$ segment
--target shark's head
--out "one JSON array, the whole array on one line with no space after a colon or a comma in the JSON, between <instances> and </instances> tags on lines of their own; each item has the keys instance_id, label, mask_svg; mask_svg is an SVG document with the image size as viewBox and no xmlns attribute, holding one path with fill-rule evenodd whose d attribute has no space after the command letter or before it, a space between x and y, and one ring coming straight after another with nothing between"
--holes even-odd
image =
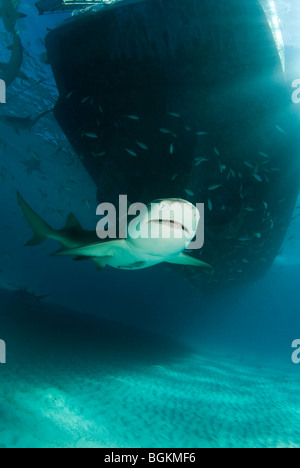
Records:
<instances>
[{"instance_id":1,"label":"shark's head","mask_svg":"<svg viewBox=\"0 0 300 468\"><path fill-rule=\"evenodd\" d=\"M128 231L129 236L128 241L131 245L144 251L153 256L168 257L178 254L186 249L196 235L197 229L200 219L200 214L198 209L190 203L181 199L167 199L163 200L157 200L148 205L146 210L142 211L140 215L134 222L130 223Z\"/></svg>"}]
</instances>

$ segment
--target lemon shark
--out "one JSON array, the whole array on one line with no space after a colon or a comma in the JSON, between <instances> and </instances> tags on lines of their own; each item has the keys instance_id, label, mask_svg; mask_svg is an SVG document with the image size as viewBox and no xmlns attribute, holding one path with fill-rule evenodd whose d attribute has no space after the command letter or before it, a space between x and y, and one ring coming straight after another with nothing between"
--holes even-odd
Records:
<instances>
[{"instance_id":1,"label":"lemon shark","mask_svg":"<svg viewBox=\"0 0 300 468\"><path fill-rule=\"evenodd\" d=\"M211 266L188 255L184 252L195 236L200 219L200 214L197 208L186 200L176 199L159 200L148 205L141 215L128 224L128 234L126 239L117 239L101 242L96 232L84 231L80 224L73 214L69 215L65 228L61 230L55 230L44 221L25 201L18 192L18 202L34 234L33 238L25 245L31 246L39 244L48 239L54 240L60 243L62 248L53 255L60 256L72 256L75 260L92 259L99 271L103 270L106 266L126 270L136 270L151 267L165 262L167 263L197 267L212 268Z\"/></svg>"},{"instance_id":2,"label":"lemon shark","mask_svg":"<svg viewBox=\"0 0 300 468\"><path fill-rule=\"evenodd\" d=\"M26 75L20 70L23 60L23 54L24 50L18 33L14 32L12 35L13 39L13 44L8 48L11 52L10 59L8 63L0 63L0 69L2 70L1 77L5 82L7 87L17 78L25 80L27 79Z\"/></svg>"},{"instance_id":3,"label":"lemon shark","mask_svg":"<svg viewBox=\"0 0 300 468\"><path fill-rule=\"evenodd\" d=\"M2 17L5 27L6 31L11 33L15 32L15 29L17 21L26 17L28 15L18 12L18 1L16 0L2 0L2 8L0 8L0 17Z\"/></svg>"},{"instance_id":4,"label":"lemon shark","mask_svg":"<svg viewBox=\"0 0 300 468\"><path fill-rule=\"evenodd\" d=\"M19 117L11 115L6 115L0 116L0 121L1 121L8 125L12 127L19 136L21 130L26 130L31 131L34 126L45 116L53 112L53 109L49 109L41 113L35 117L29 116L23 117ZM1 69L1 65L0 63L0 67Z\"/></svg>"}]
</instances>

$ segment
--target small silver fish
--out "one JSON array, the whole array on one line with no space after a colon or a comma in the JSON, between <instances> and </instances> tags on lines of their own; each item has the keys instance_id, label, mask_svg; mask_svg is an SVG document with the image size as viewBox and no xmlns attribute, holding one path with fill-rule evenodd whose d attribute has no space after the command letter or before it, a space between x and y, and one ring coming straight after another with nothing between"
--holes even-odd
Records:
<instances>
[{"instance_id":1,"label":"small silver fish","mask_svg":"<svg viewBox=\"0 0 300 468\"><path fill-rule=\"evenodd\" d=\"M255 167L247 161L244 161L244 164L248 167L252 169Z\"/></svg>"},{"instance_id":2,"label":"small silver fish","mask_svg":"<svg viewBox=\"0 0 300 468\"><path fill-rule=\"evenodd\" d=\"M199 136L203 136L208 134L208 133L203 131L200 131L196 132L196 135Z\"/></svg>"},{"instance_id":3,"label":"small silver fish","mask_svg":"<svg viewBox=\"0 0 300 468\"><path fill-rule=\"evenodd\" d=\"M195 195L193 191L189 189L185 189L186 194L190 196L194 196Z\"/></svg>"},{"instance_id":4,"label":"small silver fish","mask_svg":"<svg viewBox=\"0 0 300 468\"><path fill-rule=\"evenodd\" d=\"M34 151L30 149L30 146L27 151L36 161L40 161L40 158L38 154Z\"/></svg>"},{"instance_id":5,"label":"small silver fish","mask_svg":"<svg viewBox=\"0 0 300 468\"><path fill-rule=\"evenodd\" d=\"M209 198L208 201L208 205L209 211L213 211L213 204L211 200Z\"/></svg>"},{"instance_id":6,"label":"small silver fish","mask_svg":"<svg viewBox=\"0 0 300 468\"><path fill-rule=\"evenodd\" d=\"M217 156L220 156L220 152L215 146L214 148L214 152L215 152Z\"/></svg>"},{"instance_id":7,"label":"small silver fish","mask_svg":"<svg viewBox=\"0 0 300 468\"><path fill-rule=\"evenodd\" d=\"M136 115L127 115L127 118L135 121L139 121L141 119Z\"/></svg>"},{"instance_id":8,"label":"small silver fish","mask_svg":"<svg viewBox=\"0 0 300 468\"><path fill-rule=\"evenodd\" d=\"M208 188L209 191L213 191L218 189L223 186L221 185L223 184L217 184L219 185L215 184L217 185L213 185L209 187Z\"/></svg>"},{"instance_id":9,"label":"small silver fish","mask_svg":"<svg viewBox=\"0 0 300 468\"><path fill-rule=\"evenodd\" d=\"M259 155L263 157L263 158L270 159L270 158L267 154L263 152L259 152Z\"/></svg>"},{"instance_id":10,"label":"small silver fish","mask_svg":"<svg viewBox=\"0 0 300 468\"><path fill-rule=\"evenodd\" d=\"M131 156L136 157L137 157L137 153L134 151L130 149L126 148L125 149Z\"/></svg>"},{"instance_id":11,"label":"small silver fish","mask_svg":"<svg viewBox=\"0 0 300 468\"><path fill-rule=\"evenodd\" d=\"M195 166L198 166L203 163L208 161L208 159L203 157L204 158L196 158L195 161Z\"/></svg>"},{"instance_id":12,"label":"small silver fish","mask_svg":"<svg viewBox=\"0 0 300 468\"><path fill-rule=\"evenodd\" d=\"M219 164L221 175L227 168L227 166L222 164L219 160Z\"/></svg>"},{"instance_id":13,"label":"small silver fish","mask_svg":"<svg viewBox=\"0 0 300 468\"><path fill-rule=\"evenodd\" d=\"M91 205L90 201L86 198L85 199L84 197L83 202L87 207L90 211L91 209Z\"/></svg>"},{"instance_id":14,"label":"small silver fish","mask_svg":"<svg viewBox=\"0 0 300 468\"><path fill-rule=\"evenodd\" d=\"M83 99L82 99L81 103L84 104L90 99L90 96L87 97Z\"/></svg>"},{"instance_id":15,"label":"small silver fish","mask_svg":"<svg viewBox=\"0 0 300 468\"><path fill-rule=\"evenodd\" d=\"M258 182L262 183L263 181L262 177L257 174L253 174L253 176Z\"/></svg>"},{"instance_id":16,"label":"small silver fish","mask_svg":"<svg viewBox=\"0 0 300 468\"><path fill-rule=\"evenodd\" d=\"M178 176L178 174L177 174L173 175L174 176L170 179L173 181L175 181Z\"/></svg>"},{"instance_id":17,"label":"small silver fish","mask_svg":"<svg viewBox=\"0 0 300 468\"><path fill-rule=\"evenodd\" d=\"M168 114L173 117L175 118L179 118L182 116L180 114L176 113L169 112Z\"/></svg>"},{"instance_id":18,"label":"small silver fish","mask_svg":"<svg viewBox=\"0 0 300 468\"><path fill-rule=\"evenodd\" d=\"M148 150L149 149L147 145L141 142L137 141L136 142L136 143L140 148L144 150Z\"/></svg>"},{"instance_id":19,"label":"small silver fish","mask_svg":"<svg viewBox=\"0 0 300 468\"><path fill-rule=\"evenodd\" d=\"M81 135L91 139L98 139L99 137L99 136L93 133L85 133L85 132Z\"/></svg>"},{"instance_id":20,"label":"small silver fish","mask_svg":"<svg viewBox=\"0 0 300 468\"><path fill-rule=\"evenodd\" d=\"M287 133L278 125L276 125L276 128L280 133L285 134Z\"/></svg>"},{"instance_id":21,"label":"small silver fish","mask_svg":"<svg viewBox=\"0 0 300 468\"><path fill-rule=\"evenodd\" d=\"M170 147L170 154L173 155L174 153L174 151L175 149L173 144L171 144Z\"/></svg>"},{"instance_id":22,"label":"small silver fish","mask_svg":"<svg viewBox=\"0 0 300 468\"><path fill-rule=\"evenodd\" d=\"M160 131L161 133L166 134L170 134L173 133L169 130L165 128L161 128Z\"/></svg>"}]
</instances>

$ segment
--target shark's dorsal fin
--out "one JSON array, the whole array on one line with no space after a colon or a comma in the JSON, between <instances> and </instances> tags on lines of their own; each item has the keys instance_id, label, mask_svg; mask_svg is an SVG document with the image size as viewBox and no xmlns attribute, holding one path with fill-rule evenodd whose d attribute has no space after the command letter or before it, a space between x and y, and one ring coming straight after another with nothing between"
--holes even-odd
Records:
<instances>
[{"instance_id":1,"label":"shark's dorsal fin","mask_svg":"<svg viewBox=\"0 0 300 468\"><path fill-rule=\"evenodd\" d=\"M83 231L83 229L81 225L73 213L70 213L67 219L66 225L65 228L67 230L72 230Z\"/></svg>"},{"instance_id":2,"label":"shark's dorsal fin","mask_svg":"<svg viewBox=\"0 0 300 468\"><path fill-rule=\"evenodd\" d=\"M78 257L73 258L73 260L78 262L81 261L90 261L90 257L80 256L76 256Z\"/></svg>"}]
</instances>

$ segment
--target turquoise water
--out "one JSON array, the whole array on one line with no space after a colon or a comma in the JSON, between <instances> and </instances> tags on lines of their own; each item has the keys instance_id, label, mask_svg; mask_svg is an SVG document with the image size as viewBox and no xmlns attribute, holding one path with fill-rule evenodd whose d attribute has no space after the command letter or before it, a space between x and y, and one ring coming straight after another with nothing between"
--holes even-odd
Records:
<instances>
[{"instance_id":1,"label":"turquoise water","mask_svg":"<svg viewBox=\"0 0 300 468\"><path fill-rule=\"evenodd\" d=\"M66 334L66 325L59 324L58 320L67 321L70 317L66 311L53 312L53 322L46 342L43 322L27 310L22 315L22 321L35 319L36 324L24 326L23 339L18 342L10 353L7 368L1 367L1 446L20 447L210 447L299 447L299 403L298 399L299 379L288 367L280 370L272 363L261 366L255 360L239 359L234 355L202 354L193 354L178 347L176 358L155 349L150 342L147 346L148 355L141 355L138 362L128 355L128 343L97 343L97 333L91 331L90 324L83 321L92 336L89 343L85 342L87 334L79 335L75 325L71 325ZM15 333L17 317L7 319L1 314L1 320L6 324L5 329ZM2 301L11 307L21 305L2 295ZM146 347L140 343L142 353ZM64 344L66 352L60 353ZM94 325L97 330L101 323ZM127 356L124 360L124 349Z\"/></svg>"},{"instance_id":2,"label":"turquoise water","mask_svg":"<svg viewBox=\"0 0 300 468\"><path fill-rule=\"evenodd\" d=\"M120 324L107 322L53 306L29 306L26 301L1 291L1 322L10 346L7 365L0 368L1 375L0 434L2 447L143 447L147 448L244 447L299 447L299 369L291 363L289 351L284 361L275 356L251 356L249 351L239 355L227 349L195 352L159 335L152 335Z\"/></svg>"},{"instance_id":3,"label":"turquoise water","mask_svg":"<svg viewBox=\"0 0 300 468\"><path fill-rule=\"evenodd\" d=\"M275 114L276 100L265 81L270 72L261 62L252 76L252 60L237 40L227 49L218 35L206 47L201 70L209 74L210 67L202 66L206 58L213 69L227 70L226 86L221 82L205 102L208 108L201 113L197 106L211 85L208 79L198 95L188 87L180 94L174 85L161 89L161 81L148 89L145 83L137 88L147 105L144 109L139 97L141 131L136 132L137 120L123 118L138 111L125 106L136 94L125 91L110 105L109 85L104 97L107 114L103 125L109 157L97 184L98 173L83 166L86 149L68 133L68 140L52 111L30 128L18 127L4 116L33 118L56 104L59 94L52 70L45 57L45 36L71 16L69 12L39 16L33 0L21 0L17 8L27 16L16 21L14 35L1 20L0 62L9 62L12 40L20 37L23 53L21 70L28 79L16 77L7 89L7 103L0 106L0 339L6 342L7 364L0 364L0 447L145 447L149 448L252 447L300 447L299 367L292 363L292 342L300 337L299 301L300 247L300 198L296 204L298 156L294 131L297 127L300 106L292 103L288 84L286 108ZM94 230L97 220L95 213L99 199L111 200L126 188L138 198L181 196L206 203L206 244L200 258L216 266L214 273L201 275L171 266L159 266L148 270L127 272L108 269L100 274L91 262L74 262L70 259L50 256L58 247L54 241L29 248L23 247L32 234L17 203L17 190L54 228L61 229L69 213L73 212L85 229ZM299 78L300 20L299 1L276 0L283 36L279 34L276 14L272 16L273 29L281 54L284 41L286 56L286 79ZM226 52L232 58L233 44L240 55L243 73L251 75L251 93L261 84L267 93L258 92L255 100L238 100L247 87L247 81L233 84L230 70L226 65ZM170 58L183 34L169 36ZM149 53L162 57L156 41L164 40L157 34ZM281 116L290 106L295 120ZM128 62L115 70L118 80ZM69 120L60 116L65 126L77 116L75 111ZM207 49L223 52L211 59ZM197 39L191 28L188 38L194 44ZM135 147L138 158L123 150ZM172 108L164 106L165 95L172 101ZM229 228L225 215L233 218ZM274 38L267 28L268 42ZM255 45L264 48L257 36ZM3 0L3 6L11 5L10 0ZM164 128L172 122L172 132ZM276 154L270 166L269 155ZM205 37L205 27L198 35ZM280 63L276 50L274 61ZM277 85L277 74L271 84Z\"/></svg>"}]
</instances>

